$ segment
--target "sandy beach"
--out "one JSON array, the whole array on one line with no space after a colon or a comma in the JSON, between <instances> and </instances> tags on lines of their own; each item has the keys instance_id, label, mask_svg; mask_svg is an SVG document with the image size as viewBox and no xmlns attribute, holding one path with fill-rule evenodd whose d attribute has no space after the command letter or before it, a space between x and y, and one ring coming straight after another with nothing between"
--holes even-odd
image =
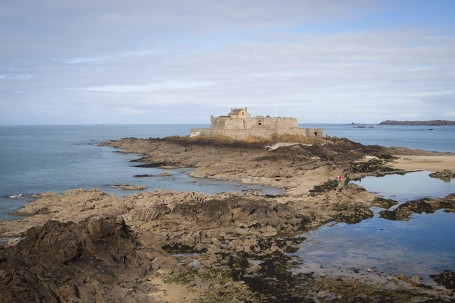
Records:
<instances>
[{"instance_id":1,"label":"sandy beach","mask_svg":"<svg viewBox=\"0 0 455 303\"><path fill-rule=\"evenodd\" d=\"M419 156L397 155L399 159L389 163L392 166L398 169L402 169L407 171L424 170L434 172L441 171L447 169L455 171L455 155L441 155L429 156L425 155L423 156Z\"/></svg>"}]
</instances>

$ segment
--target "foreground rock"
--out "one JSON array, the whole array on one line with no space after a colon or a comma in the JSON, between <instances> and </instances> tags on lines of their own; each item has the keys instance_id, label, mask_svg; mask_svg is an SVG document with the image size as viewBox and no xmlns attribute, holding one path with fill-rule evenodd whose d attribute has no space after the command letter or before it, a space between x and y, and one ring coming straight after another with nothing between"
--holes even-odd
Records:
<instances>
[{"instance_id":1,"label":"foreground rock","mask_svg":"<svg viewBox=\"0 0 455 303\"><path fill-rule=\"evenodd\" d=\"M391 291L383 286L365 284L360 281L292 274L292 263L286 253L295 252L303 239L294 236L322 222L319 213L325 220L356 221L371 216L366 205L359 201L352 204L342 203L343 199L351 201L350 192L363 195L355 186L340 193L336 191L317 194L319 199L339 199L338 203L325 203L321 200L314 200L314 206L305 208L288 198L233 194L204 195L197 193L161 191L132 195L119 199L95 190L89 191L73 190L63 194L46 194L23 209L31 216L2 226L11 236L15 230L26 230L18 236L25 237L17 245L5 248L0 252L2 285L0 298L23 298L23 303L38 298L51 302L93 301L94 296L99 301L146 302L190 302L181 298L175 299L164 296L171 290L192 298L194 302L284 302L292 298L309 303L314 293L327 298L340 296L343 302L355 302L366 297L370 300L380 300L387 298L389 302L406 302L416 297L432 297L435 291L407 286L403 289L396 282L391 282L396 291ZM47 221L42 209L58 221ZM24 285L37 289L28 294ZM99 201L92 205L87 201ZM70 213L78 214L71 219ZM102 216L92 214L98 211Z\"/></svg>"},{"instance_id":2,"label":"foreground rock","mask_svg":"<svg viewBox=\"0 0 455 303\"><path fill-rule=\"evenodd\" d=\"M28 230L21 241L15 246L0 249L0 282L2 286L0 293L0 302L97 302L117 301L121 297L123 302L149 302L146 293L154 290L144 278L151 269L149 264L142 256L128 227L121 218L109 218L91 218L79 223L62 223L55 221L48 221L43 227L35 227Z\"/></svg>"}]
</instances>

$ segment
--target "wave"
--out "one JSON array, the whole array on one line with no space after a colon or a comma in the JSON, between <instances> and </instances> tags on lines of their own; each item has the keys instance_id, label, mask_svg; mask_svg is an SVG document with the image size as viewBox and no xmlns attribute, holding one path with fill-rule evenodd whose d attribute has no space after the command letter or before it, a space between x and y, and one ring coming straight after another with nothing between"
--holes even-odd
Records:
<instances>
[{"instance_id":1,"label":"wave","mask_svg":"<svg viewBox=\"0 0 455 303\"><path fill-rule=\"evenodd\" d=\"M14 195L9 195L5 197L12 199L16 199L23 198L29 196L29 194L25 194L22 193Z\"/></svg>"}]
</instances>

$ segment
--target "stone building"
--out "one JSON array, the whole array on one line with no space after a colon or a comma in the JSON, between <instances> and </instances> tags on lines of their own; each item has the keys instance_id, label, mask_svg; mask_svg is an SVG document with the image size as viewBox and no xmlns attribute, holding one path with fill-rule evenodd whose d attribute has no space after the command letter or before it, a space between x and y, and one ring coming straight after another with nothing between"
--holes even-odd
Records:
<instances>
[{"instance_id":1,"label":"stone building","mask_svg":"<svg viewBox=\"0 0 455 303\"><path fill-rule=\"evenodd\" d=\"M211 116L211 128L205 128L191 129L190 137L199 136L206 136L210 137L225 136L240 140L244 140L250 138L261 138L270 139L274 134L281 135L285 134L294 135L301 135L307 137L323 137L323 130L319 128L311 129L298 127L297 119L288 117L279 117L261 116L251 117L246 107L241 109L234 108L225 116L215 117Z\"/></svg>"}]
</instances>

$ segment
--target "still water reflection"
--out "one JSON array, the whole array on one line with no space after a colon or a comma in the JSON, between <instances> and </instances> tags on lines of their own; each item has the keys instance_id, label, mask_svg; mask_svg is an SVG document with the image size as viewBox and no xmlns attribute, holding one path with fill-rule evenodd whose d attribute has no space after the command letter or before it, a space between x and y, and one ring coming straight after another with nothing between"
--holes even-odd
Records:
<instances>
[{"instance_id":1,"label":"still water reflection","mask_svg":"<svg viewBox=\"0 0 455 303\"><path fill-rule=\"evenodd\" d=\"M441 273L445 269L455 270L455 214L440 210L432 214L413 214L409 221L392 221L384 219L378 217L379 208L372 208L376 216L356 224L350 224L342 223L334 225L329 224L303 235L306 239L301 245L299 251L294 254L301 263L297 272L312 272L338 275L363 276L372 280L385 279L392 275L404 274L408 276L419 276L422 282L434 284L428 275ZM419 172L402 175L391 175L383 177L367 177L357 183L370 191L387 198L392 198L402 202L426 196L435 197L443 197L451 193L455 193L455 181L446 182L428 177L429 172Z\"/></svg>"}]
</instances>

